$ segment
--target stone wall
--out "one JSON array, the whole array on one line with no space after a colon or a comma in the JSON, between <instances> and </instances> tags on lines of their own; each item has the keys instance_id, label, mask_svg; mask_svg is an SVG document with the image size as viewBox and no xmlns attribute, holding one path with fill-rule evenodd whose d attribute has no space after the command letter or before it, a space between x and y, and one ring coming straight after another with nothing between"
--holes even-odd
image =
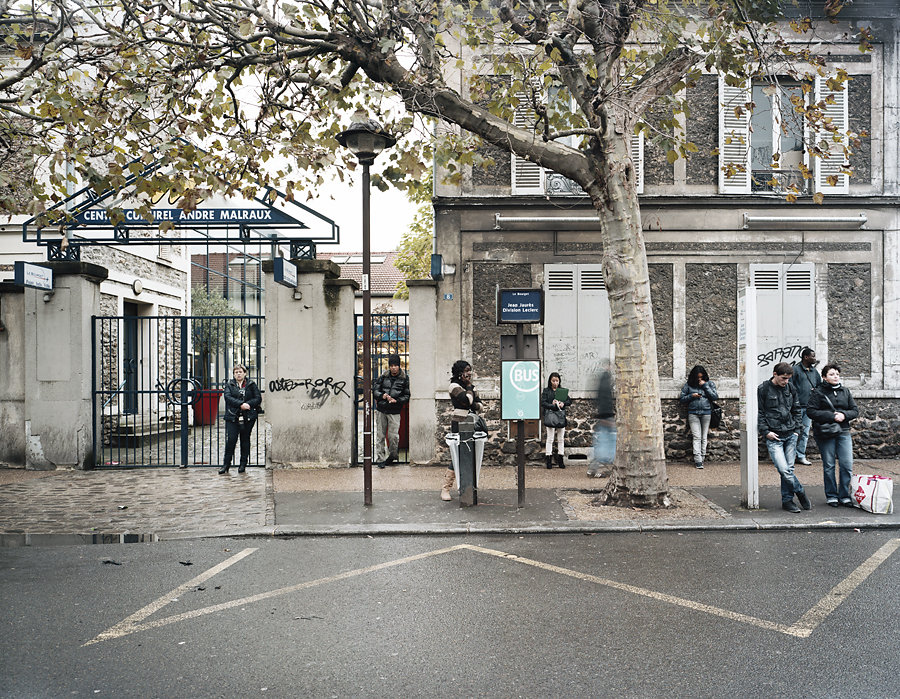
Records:
<instances>
[{"instance_id":1,"label":"stone wall","mask_svg":"<svg viewBox=\"0 0 900 699\"><path fill-rule=\"evenodd\" d=\"M720 376L737 376L737 267L733 264L686 264L685 269L686 278L685 289L685 327L687 366L688 370L696 364L704 365L713 381Z\"/></svg>"},{"instance_id":2,"label":"stone wall","mask_svg":"<svg viewBox=\"0 0 900 699\"><path fill-rule=\"evenodd\" d=\"M871 122L871 99L872 79L870 75L854 75L848 84L849 118L849 130L856 133L865 133L869 135L859 139L858 143L852 144L852 153L850 157L850 165L853 172L850 183L857 184L867 184L871 181L872 172L871 161L872 157Z\"/></svg>"},{"instance_id":3,"label":"stone wall","mask_svg":"<svg viewBox=\"0 0 900 699\"><path fill-rule=\"evenodd\" d=\"M494 262L474 263L473 282L472 354L470 361L476 374L494 373L500 365L500 335L515 334L515 326L496 325L496 287L505 288L532 288L531 264L499 264ZM534 333L532 326L526 325L524 329L525 334Z\"/></svg>"},{"instance_id":4,"label":"stone wall","mask_svg":"<svg viewBox=\"0 0 900 699\"><path fill-rule=\"evenodd\" d=\"M671 376L673 369L673 342L674 336L673 313L674 293L673 266L669 264L650 264L649 273L651 292L651 297L657 346L657 357L660 376Z\"/></svg>"},{"instance_id":5,"label":"stone wall","mask_svg":"<svg viewBox=\"0 0 900 699\"><path fill-rule=\"evenodd\" d=\"M828 361L839 363L843 376L855 376L871 373L871 266L867 264L829 264L827 292L828 308Z\"/></svg>"},{"instance_id":6,"label":"stone wall","mask_svg":"<svg viewBox=\"0 0 900 699\"><path fill-rule=\"evenodd\" d=\"M698 78L696 84L687 88L686 95L688 114L686 126L686 138L697 145L699 151L691 154L686 167L686 182L691 185L707 185L716 184L718 180L718 157L716 153L718 148L718 77L713 75L703 75Z\"/></svg>"},{"instance_id":7,"label":"stone wall","mask_svg":"<svg viewBox=\"0 0 900 699\"><path fill-rule=\"evenodd\" d=\"M860 459L888 459L900 457L900 403L889 400L859 399L858 403L862 416L853 424L854 457ZM707 462L734 462L740 460L739 407L737 399L719 400L725 415L723 427L717 430L710 430L707 451ZM692 463L692 439L685 415L677 399L662 400L666 461ZM506 439L506 425L500 420L499 401L487 400L483 415L487 421L490 432L483 462L485 466L509 466L516 464L516 443L514 434L510 439ZM591 447L594 421L593 400L575 399L567 411L566 449ZM450 401L438 401L438 426L435 436L438 443L437 459L439 463L450 463L444 436L450 429ZM525 447L526 461L532 465L543 461L545 434L542 426L540 440L527 440ZM767 450L760 442L758 456L761 464L769 462ZM810 436L807 454L819 456L814 438Z\"/></svg>"}]
</instances>

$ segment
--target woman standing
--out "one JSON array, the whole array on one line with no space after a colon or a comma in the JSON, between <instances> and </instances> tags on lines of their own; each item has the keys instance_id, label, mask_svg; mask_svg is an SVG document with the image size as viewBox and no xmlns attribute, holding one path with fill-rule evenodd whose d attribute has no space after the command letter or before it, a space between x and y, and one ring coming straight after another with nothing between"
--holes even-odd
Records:
<instances>
[{"instance_id":1,"label":"woman standing","mask_svg":"<svg viewBox=\"0 0 900 699\"><path fill-rule=\"evenodd\" d=\"M827 504L834 507L839 505L853 506L850 490L850 483L852 478L853 448L849 422L859 416L859 410L849 390L842 386L839 365L831 363L822 368L823 381L812 391L806 408L808 417L812 420L813 433L822 458L825 494ZM835 471L836 459L839 464L839 484L835 481Z\"/></svg>"},{"instance_id":2,"label":"woman standing","mask_svg":"<svg viewBox=\"0 0 900 699\"><path fill-rule=\"evenodd\" d=\"M549 377L547 386L541 393L541 407L544 424L546 428L546 442L545 453L547 470L552 468L552 454L554 437L557 439L557 455L556 460L559 468L564 469L564 437L566 422L565 408L572 403L566 389L561 389L561 378L557 372L552 372Z\"/></svg>"},{"instance_id":3,"label":"woman standing","mask_svg":"<svg viewBox=\"0 0 900 699\"><path fill-rule=\"evenodd\" d=\"M238 472L244 473L249 460L250 444L250 435L257 418L257 410L261 404L261 394L255 382L248 380L246 366L239 364L233 368L233 378L228 381L224 389L226 441L223 467L219 468L218 474L224 474L229 471L234 455L236 443L240 436L240 458Z\"/></svg>"},{"instance_id":4,"label":"woman standing","mask_svg":"<svg viewBox=\"0 0 900 699\"><path fill-rule=\"evenodd\" d=\"M472 366L464 360L458 360L451 367L451 381L449 387L449 395L453 409L464 410L476 413L480 412L482 408L481 400L471 382L472 374ZM440 495L441 499L445 501L451 501L451 490L454 486L455 480L455 473L451 464L446 472Z\"/></svg>"},{"instance_id":5,"label":"woman standing","mask_svg":"<svg viewBox=\"0 0 900 699\"><path fill-rule=\"evenodd\" d=\"M711 401L719 400L715 384L711 381L705 368L700 365L695 365L690 372L688 378L681 391L680 401L687 406L689 424L693 439L693 454L696 469L703 469L703 463L707 449L707 441L712 409Z\"/></svg>"}]
</instances>

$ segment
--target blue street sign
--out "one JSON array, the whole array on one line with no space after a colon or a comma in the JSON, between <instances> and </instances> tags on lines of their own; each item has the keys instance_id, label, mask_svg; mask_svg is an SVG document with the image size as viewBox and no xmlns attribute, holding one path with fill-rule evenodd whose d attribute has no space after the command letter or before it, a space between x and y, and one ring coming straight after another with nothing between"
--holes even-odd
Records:
<instances>
[{"instance_id":1,"label":"blue street sign","mask_svg":"<svg viewBox=\"0 0 900 699\"><path fill-rule=\"evenodd\" d=\"M531 323L543 323L543 289L498 289L497 298L497 324L506 323L520 324Z\"/></svg>"}]
</instances>

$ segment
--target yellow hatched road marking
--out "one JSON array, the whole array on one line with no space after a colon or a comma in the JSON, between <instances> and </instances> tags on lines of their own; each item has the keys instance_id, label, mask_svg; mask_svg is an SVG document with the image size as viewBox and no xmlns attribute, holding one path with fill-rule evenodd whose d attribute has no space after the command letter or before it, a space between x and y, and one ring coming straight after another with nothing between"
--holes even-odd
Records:
<instances>
[{"instance_id":1,"label":"yellow hatched road marking","mask_svg":"<svg viewBox=\"0 0 900 699\"><path fill-rule=\"evenodd\" d=\"M142 621L164 607L184 592L209 579L256 551L256 548L247 548L166 594L84 644L85 646L252 603L337 581L344 580L460 550L467 550L522 564L700 612L799 638L806 638L865 580L900 547L900 537L887 542L821 599L794 624L785 625L695 601L607 579L497 550L470 544L461 544L410 556L274 590L147 622Z\"/></svg>"}]
</instances>

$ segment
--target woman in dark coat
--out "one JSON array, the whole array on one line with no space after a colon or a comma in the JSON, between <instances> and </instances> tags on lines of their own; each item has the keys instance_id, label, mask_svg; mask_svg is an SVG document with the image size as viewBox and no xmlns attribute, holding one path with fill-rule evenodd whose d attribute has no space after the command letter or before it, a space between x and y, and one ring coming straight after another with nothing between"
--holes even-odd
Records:
<instances>
[{"instance_id":1,"label":"woman in dark coat","mask_svg":"<svg viewBox=\"0 0 900 699\"><path fill-rule=\"evenodd\" d=\"M571 404L572 400L567 394L564 400L558 400L557 391L561 386L561 376L556 372L552 372L548 379L548 385L542 392L540 401L543 418L546 430L545 456L547 469L552 469L552 460L553 440L557 439L557 452L556 461L559 468L565 469L564 454L564 438L566 422L565 408ZM553 425L547 424L553 421Z\"/></svg>"},{"instance_id":2,"label":"woman in dark coat","mask_svg":"<svg viewBox=\"0 0 900 699\"><path fill-rule=\"evenodd\" d=\"M850 430L850 422L859 416L859 410L849 390L841 384L840 366L832 363L822 368L822 382L811 392L807 408L807 416L811 419L814 437L822 458L825 493L827 504L834 507L841 505L853 506L850 490L850 483L852 478L853 448ZM836 460L839 464L839 484L835 478L835 470ZM834 428L829 426L840 425L839 431L833 432Z\"/></svg>"},{"instance_id":3,"label":"woman in dark coat","mask_svg":"<svg viewBox=\"0 0 900 699\"><path fill-rule=\"evenodd\" d=\"M250 435L257 418L257 411L261 403L261 394L255 382L248 380L246 366L239 364L233 368L233 378L228 381L224 389L226 441L223 467L219 468L218 474L224 474L229 471L234 455L236 443L240 437L240 457L238 473L244 473L249 460L250 446Z\"/></svg>"},{"instance_id":4,"label":"woman in dark coat","mask_svg":"<svg viewBox=\"0 0 900 699\"><path fill-rule=\"evenodd\" d=\"M693 441L693 456L696 469L703 469L703 463L706 455L708 435L712 409L711 401L719 400L715 383L711 381L705 368L701 365L695 365L690 372L688 378L681 391L680 401L687 407L688 417L688 423L691 430Z\"/></svg>"}]
</instances>

